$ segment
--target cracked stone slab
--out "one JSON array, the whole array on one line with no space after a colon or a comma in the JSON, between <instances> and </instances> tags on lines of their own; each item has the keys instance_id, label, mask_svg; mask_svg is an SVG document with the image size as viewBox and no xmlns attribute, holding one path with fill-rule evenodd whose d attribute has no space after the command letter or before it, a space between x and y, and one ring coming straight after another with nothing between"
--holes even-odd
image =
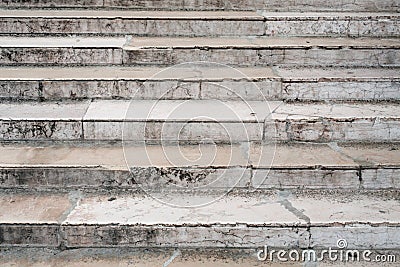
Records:
<instances>
[{"instance_id":1,"label":"cracked stone slab","mask_svg":"<svg viewBox=\"0 0 400 267\"><path fill-rule=\"evenodd\" d=\"M146 100L155 99L172 100L185 99L256 100L264 99L269 100L297 99L306 100L397 100L399 96L400 77L398 69L378 68L348 68L344 69L332 68L238 68L232 69L195 66L191 67L186 65L171 69L159 67L73 67L69 68L51 67L36 68L24 67L5 67L0 74L0 98L16 100L32 100L43 99L52 100L75 99L113 99L111 98Z\"/></svg>"},{"instance_id":2,"label":"cracked stone slab","mask_svg":"<svg viewBox=\"0 0 400 267\"><path fill-rule=\"evenodd\" d=\"M272 65L283 66L325 66L358 67L397 66L399 54L398 47L399 43L397 39L361 38L354 39L342 38L279 38L275 37L265 38L199 38L134 38L124 49L124 63L128 64L151 65L168 65L194 61L211 61L236 66L268 66Z\"/></svg>"},{"instance_id":3,"label":"cracked stone slab","mask_svg":"<svg viewBox=\"0 0 400 267\"><path fill-rule=\"evenodd\" d=\"M309 38L293 37L289 38L279 37L261 38L263 37L233 38L226 37L222 38L205 38L201 37L195 38L169 38L142 37L138 38L134 38L126 45L125 50L131 50L157 48L193 48L198 47L221 48L243 47L246 48L260 48L264 47L275 48L288 48L292 49L320 47L321 48L332 48L349 47L361 49L362 48L398 48L400 43L397 39L393 38L382 39L378 38L359 38L355 39L347 38Z\"/></svg>"},{"instance_id":4,"label":"cracked stone slab","mask_svg":"<svg viewBox=\"0 0 400 267\"><path fill-rule=\"evenodd\" d=\"M0 104L0 135L3 140L19 140L23 139L27 140L44 139L79 139L83 137L82 126L82 118L85 113L89 103L85 102L82 103L40 103L6 103Z\"/></svg>"},{"instance_id":5,"label":"cracked stone slab","mask_svg":"<svg viewBox=\"0 0 400 267\"><path fill-rule=\"evenodd\" d=\"M342 153L352 158L362 166L365 167L390 167L397 166L400 162L400 152L399 154L400 147L398 143L386 144L357 144L347 145L343 143L339 143L339 148Z\"/></svg>"},{"instance_id":6,"label":"cracked stone slab","mask_svg":"<svg viewBox=\"0 0 400 267\"><path fill-rule=\"evenodd\" d=\"M368 36L383 37L396 36L399 34L398 30L398 17L396 13L353 13L349 12L343 13L332 13L328 12L318 13L303 12L305 13L285 12L262 12L261 14L266 18L266 34L270 36L351 36L355 37Z\"/></svg>"},{"instance_id":7,"label":"cracked stone slab","mask_svg":"<svg viewBox=\"0 0 400 267\"><path fill-rule=\"evenodd\" d=\"M362 166L362 187L373 189L378 187L385 188L400 188L400 181L399 177L400 171L398 164L400 161L399 145L395 143L393 144L365 144L349 146L345 144L340 144L339 148L342 153L354 159L359 164Z\"/></svg>"},{"instance_id":8,"label":"cracked stone slab","mask_svg":"<svg viewBox=\"0 0 400 267\"><path fill-rule=\"evenodd\" d=\"M251 162L254 168L252 175L252 186L256 188L349 188L356 189L360 187L358 164L349 158L333 150L326 145L310 144L283 144L279 145L263 144L253 144L250 151Z\"/></svg>"},{"instance_id":9,"label":"cracked stone slab","mask_svg":"<svg viewBox=\"0 0 400 267\"><path fill-rule=\"evenodd\" d=\"M398 1L394 0L386 0L377 2L373 0L345 0L338 2L329 2L322 0L304 0L286 3L283 4L280 0L256 0L255 2L257 9L269 11L294 12L331 12L335 11L346 12L371 12L380 11L393 12L398 11L400 7Z\"/></svg>"},{"instance_id":10,"label":"cracked stone slab","mask_svg":"<svg viewBox=\"0 0 400 267\"><path fill-rule=\"evenodd\" d=\"M91 34L124 35L128 34L138 36L216 36L225 35L229 36L238 35L264 35L264 26L263 17L254 12L199 12L187 11L181 12L175 11L155 11L93 10L89 11L85 10L40 10L36 11L28 10L6 10L0 13L0 22L3 26L3 34L15 33L20 34L60 34L64 35L69 34Z\"/></svg>"},{"instance_id":11,"label":"cracked stone slab","mask_svg":"<svg viewBox=\"0 0 400 267\"><path fill-rule=\"evenodd\" d=\"M17 33L22 34L36 34L40 33L51 34L127 34L143 36L258 36L266 35L277 36L353 36L395 37L399 36L398 25L398 17L396 13L348 13L344 15L340 13L304 13L264 12L259 15L255 12L210 11L206 12L194 11L143 11L121 10L117 11L111 10L65 10L61 11L53 10L18 10L0 10L0 21L3 25L3 34Z\"/></svg>"},{"instance_id":12,"label":"cracked stone slab","mask_svg":"<svg viewBox=\"0 0 400 267\"><path fill-rule=\"evenodd\" d=\"M40 139L73 140L80 139L93 140L168 141L177 141L208 142L212 140L217 142L274 141L286 141L290 140L326 142L331 141L394 141L399 140L398 124L400 111L398 105L390 103L384 104L380 103L368 104L353 103L344 104L284 103L277 101L246 101L192 100L166 100L154 101L140 100L130 101L102 100L104 101L84 102L48 103L0 104L0 110L4 110L1 126L3 139L8 140L24 140Z\"/></svg>"},{"instance_id":13,"label":"cracked stone slab","mask_svg":"<svg viewBox=\"0 0 400 267\"><path fill-rule=\"evenodd\" d=\"M82 9L68 10L48 10L44 9L38 10L33 10L15 9L13 10L0 10L0 18L24 18L28 17L35 18L126 18L149 19L169 19L192 20L215 20L219 19L224 20L264 20L262 15L260 15L255 12L243 11L227 12L215 11L211 12L191 11L146 11L124 10L86 10Z\"/></svg>"},{"instance_id":14,"label":"cracked stone slab","mask_svg":"<svg viewBox=\"0 0 400 267\"><path fill-rule=\"evenodd\" d=\"M99 98L104 99L116 98L145 100L156 99L176 100L181 99L207 99L238 100L242 98L247 100L278 99L281 94L281 85L279 77L269 68L243 68L233 69L225 67L212 67L187 64L170 69L166 68L110 67L83 67L63 68L57 67L31 68L23 67L3 68L0 74L0 97L6 99L22 99L27 100L46 99L50 100Z\"/></svg>"},{"instance_id":15,"label":"cracked stone slab","mask_svg":"<svg viewBox=\"0 0 400 267\"><path fill-rule=\"evenodd\" d=\"M380 68L321 68L281 68L274 68L277 73L282 79L282 98L294 100L388 100L398 99L398 92L400 83L397 69Z\"/></svg>"},{"instance_id":16,"label":"cracked stone slab","mask_svg":"<svg viewBox=\"0 0 400 267\"><path fill-rule=\"evenodd\" d=\"M154 199L155 195L131 195L119 194L112 196L108 195L89 195L75 198L73 208L69 208L69 200L64 196L65 209L61 209L59 195L25 195L5 194L3 209L14 208L10 212L16 214L10 217L1 225L8 235L2 246L14 246L20 244L24 231L15 236L15 231L24 227L35 237L60 225L60 234L66 247L168 247L172 246L206 248L225 247L230 248L271 246L276 247L324 248L334 246L338 239L345 238L349 244L349 248L370 249L398 249L398 232L400 213L395 195L376 193L369 194L346 192L291 193L283 190L269 194L229 194L223 197L211 194L164 194L163 202ZM209 204L190 208L185 208L167 205L170 203L189 205L197 201L204 202ZM58 220L55 224L38 224L37 221L47 220L49 214L55 214ZM29 244L51 246L55 245L46 237L47 243L42 243L43 239L39 240L32 238ZM18 214L14 206L8 203L13 197L22 210L30 211ZM49 207L57 203L54 213ZM34 203L35 209L30 210Z\"/></svg>"},{"instance_id":17,"label":"cracked stone slab","mask_svg":"<svg viewBox=\"0 0 400 267\"><path fill-rule=\"evenodd\" d=\"M3 144L0 148L0 187L5 188L64 188L69 190L73 188L91 188L114 187L135 188L138 182L145 185L152 181L154 185L167 187L170 182L187 186L186 179L193 177L192 186L197 186L205 182L215 181L218 176L225 177L213 185L218 188L247 187L250 180L249 170L251 170L251 187L256 188L272 189L303 188L372 188L376 189L399 188L398 174L400 163L397 159L396 143L390 144L359 145L355 144L343 145L343 150L338 152L323 144L284 144L270 145L250 144L216 145L187 145L168 144L160 145L130 144L126 143L124 148L120 145L79 145L75 144L55 145L38 144L34 145ZM375 159L379 160L379 164L366 163L360 158ZM361 158L354 156L359 154Z\"/></svg>"},{"instance_id":18,"label":"cracked stone slab","mask_svg":"<svg viewBox=\"0 0 400 267\"><path fill-rule=\"evenodd\" d=\"M339 141L394 141L399 139L399 134L397 130L399 122L398 115L400 111L397 104L296 104L287 103L277 108L271 117L275 120L275 125L270 125L266 127L266 137L279 140L316 141L320 142Z\"/></svg>"},{"instance_id":19,"label":"cracked stone slab","mask_svg":"<svg viewBox=\"0 0 400 267\"><path fill-rule=\"evenodd\" d=\"M52 7L63 8L84 7L89 9L94 8L119 9L148 10L233 10L256 10L304 12L321 11L330 12L334 11L369 12L393 12L399 10L399 3L395 0L384 0L377 2L373 0L346 0L336 3L328 3L322 0L304 1L289 2L284 4L278 0L254 0L250 1L236 0L204 0L200 2L195 0L177 0L169 1L143 0L137 1L133 4L130 0L104 0L106 1L96 0L85 1L79 0L68 1L62 0L41 0L32 2L1 1L0 7L5 8L45 8Z\"/></svg>"},{"instance_id":20,"label":"cracked stone slab","mask_svg":"<svg viewBox=\"0 0 400 267\"><path fill-rule=\"evenodd\" d=\"M0 104L0 119L4 120L66 120L66 121L70 120L74 121L82 119L90 103L89 101L82 101L84 102L71 103L38 103L34 102L24 103L20 103L8 102Z\"/></svg>"},{"instance_id":21,"label":"cracked stone slab","mask_svg":"<svg viewBox=\"0 0 400 267\"><path fill-rule=\"evenodd\" d=\"M61 38L39 37L32 38L16 37L0 37L0 63L4 65L12 65L14 66L22 64L29 65L62 65L66 64L75 65L113 65L122 63L122 47L126 41L125 38L100 38L96 37L90 38L79 38L69 37Z\"/></svg>"},{"instance_id":22,"label":"cracked stone slab","mask_svg":"<svg viewBox=\"0 0 400 267\"><path fill-rule=\"evenodd\" d=\"M355 224L373 226L385 225L388 226L393 225L397 226L399 224L400 218L399 200L390 198L386 199L382 197L357 195L353 197L346 195L341 196L330 197L312 196L302 196L290 200L293 206L302 211L302 213L310 219L310 223L316 226L326 226L327 223L336 226L339 224L348 225ZM317 203L320 208L316 208L316 203Z\"/></svg>"},{"instance_id":23,"label":"cracked stone slab","mask_svg":"<svg viewBox=\"0 0 400 267\"><path fill-rule=\"evenodd\" d=\"M196 141L203 140L213 140L218 141L229 140L236 141L261 140L264 119L278 103L270 103L258 101L241 102L237 101L202 100L189 100L175 101L171 100L149 101L138 101L133 102L125 101L96 101L91 104L84 118L84 130L86 139L118 139L142 141L147 140L161 140L165 141L188 140Z\"/></svg>"},{"instance_id":24,"label":"cracked stone slab","mask_svg":"<svg viewBox=\"0 0 400 267\"><path fill-rule=\"evenodd\" d=\"M14 194L2 194L0 197L0 227L1 235L0 247L15 246L50 246L54 247L58 245L59 224L64 218L64 214L72 207L69 199L67 195L34 196Z\"/></svg>"},{"instance_id":25,"label":"cracked stone slab","mask_svg":"<svg viewBox=\"0 0 400 267\"><path fill-rule=\"evenodd\" d=\"M257 246L267 241L277 244L288 245L300 242L305 243L306 234L303 229L290 230L286 227L278 228L272 228L267 225L278 225L292 222L301 223L295 216L288 212L278 203L271 203L264 198L258 200L239 197L228 198L217 201L210 205L193 209L180 209L166 206L150 197L135 199L122 197L110 202L103 198L95 197L82 200L79 205L63 224L62 230L66 233L67 246L140 246L144 244L165 247L173 244L183 247L189 246L198 247L230 247ZM182 197L178 203L186 203L193 202L196 196ZM238 226L242 223L260 224L264 226L256 227ZM112 232L119 233L119 237L112 241L107 238ZM235 206L235 209L226 209L226 205ZM110 213L103 213L105 207ZM121 219L118 227L114 224ZM108 210L104 205L110 205ZM210 195L209 200L214 200Z\"/></svg>"},{"instance_id":26,"label":"cracked stone slab","mask_svg":"<svg viewBox=\"0 0 400 267\"><path fill-rule=\"evenodd\" d=\"M316 248L327 247L335 247L338 240L346 240L348 249L368 249L379 248L384 250L394 248L399 246L399 231L397 227L379 227L364 225L359 226L355 225L354 227L333 227L328 230L324 227L315 227L310 230L311 236L310 245Z\"/></svg>"},{"instance_id":27,"label":"cracked stone slab","mask_svg":"<svg viewBox=\"0 0 400 267\"><path fill-rule=\"evenodd\" d=\"M63 219L63 215L71 206L70 201L67 195L34 195L36 196L13 194L2 194L0 197L1 208L0 219L0 224L51 224L58 223Z\"/></svg>"}]
</instances>

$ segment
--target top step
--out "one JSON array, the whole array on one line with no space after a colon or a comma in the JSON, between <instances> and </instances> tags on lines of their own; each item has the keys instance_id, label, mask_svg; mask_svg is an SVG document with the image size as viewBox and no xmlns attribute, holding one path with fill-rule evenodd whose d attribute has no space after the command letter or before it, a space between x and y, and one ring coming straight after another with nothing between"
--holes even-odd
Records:
<instances>
[{"instance_id":1,"label":"top step","mask_svg":"<svg viewBox=\"0 0 400 267\"><path fill-rule=\"evenodd\" d=\"M139 0L135 1L125 0L33 0L0 0L0 8L76 8L91 9L96 8L114 9L165 10L257 10L280 11L368 11L372 12L381 11L400 11L400 0L346 0L336 1L314 0L291 0L287 1L275 0Z\"/></svg>"}]
</instances>

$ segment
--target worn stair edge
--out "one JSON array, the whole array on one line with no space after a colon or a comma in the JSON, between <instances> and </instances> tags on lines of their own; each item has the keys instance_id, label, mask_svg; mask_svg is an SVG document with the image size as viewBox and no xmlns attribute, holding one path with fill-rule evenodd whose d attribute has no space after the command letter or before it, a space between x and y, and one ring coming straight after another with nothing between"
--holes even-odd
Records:
<instances>
[{"instance_id":1,"label":"worn stair edge","mask_svg":"<svg viewBox=\"0 0 400 267\"><path fill-rule=\"evenodd\" d=\"M44 35L54 34L58 35L81 34L90 34L152 36L236 36L244 35L247 36L257 36L265 34L265 26L263 17L254 12L228 12L223 14L219 12L159 12L155 11L147 12L121 11L44 11L37 11L37 16L29 17L23 16L36 11L15 11L15 17L5 9L2 18L0 10L0 21L3 26L0 34L29 34L36 35L40 34Z\"/></svg>"},{"instance_id":2,"label":"worn stair edge","mask_svg":"<svg viewBox=\"0 0 400 267\"><path fill-rule=\"evenodd\" d=\"M276 101L245 101L195 100L101 100L103 101L67 102L44 102L4 103L0 104L1 118L1 139L6 140L95 140L166 141L201 142L212 140L216 142L267 141L314 141L319 142L342 141L367 141L376 142L400 140L399 122L399 106L394 103L287 103Z\"/></svg>"},{"instance_id":3,"label":"worn stair edge","mask_svg":"<svg viewBox=\"0 0 400 267\"><path fill-rule=\"evenodd\" d=\"M79 38L75 37L63 38L1 37L0 42L0 64L4 66L29 65L39 66L52 65L64 66L86 65L168 65L198 61L217 62L234 66L265 66L272 65L297 66L376 67L380 66L393 67L399 66L400 43L398 39L359 38L357 39L341 38L203 38L133 38L132 40L123 38L104 38L94 37Z\"/></svg>"},{"instance_id":4,"label":"worn stair edge","mask_svg":"<svg viewBox=\"0 0 400 267\"><path fill-rule=\"evenodd\" d=\"M100 11L70 10L61 11L47 10L34 11L30 10L0 10L1 34L7 35L14 34L46 35L93 34L149 36L280 36L338 36L365 37L369 36L378 37L396 37L400 35L399 25L399 17L397 13L293 13L279 13L264 12L259 15L254 12L194 12L186 11L182 12L166 11L161 12L153 11Z\"/></svg>"},{"instance_id":5,"label":"worn stair edge","mask_svg":"<svg viewBox=\"0 0 400 267\"><path fill-rule=\"evenodd\" d=\"M234 66L300 66L371 67L376 66L396 67L399 55L398 40L394 39L360 38L355 39L339 38L304 38L294 37L288 38L269 37L265 38L176 38L172 39L162 38L134 38L124 47L123 64L150 65L169 65L197 61L204 61L217 62Z\"/></svg>"},{"instance_id":6,"label":"worn stair edge","mask_svg":"<svg viewBox=\"0 0 400 267\"><path fill-rule=\"evenodd\" d=\"M341 69L335 68L240 68L232 69L225 67L212 65L208 67L204 64L185 64L171 69L158 67L145 67L141 68L133 67L104 67L66 68L54 67L32 68L26 67L0 68L0 99L9 100L43 100L126 99L149 100L154 99L177 100L182 99L259 100L340 100L375 100L399 100L400 78L399 69L377 68L368 69L354 68Z\"/></svg>"},{"instance_id":7,"label":"worn stair edge","mask_svg":"<svg viewBox=\"0 0 400 267\"><path fill-rule=\"evenodd\" d=\"M229 189L233 188L246 190L261 189L287 189L291 188L324 189L389 189L400 188L400 171L399 144L356 144L331 147L323 144L275 144L263 145L255 143L250 144L221 145L217 147L215 161L208 162L208 155L214 155L212 145L202 145L202 159L194 162L176 156L178 150L190 159L199 157L198 145L165 146L155 145L116 145L112 146L102 145L81 146L77 145L40 145L4 144L0 149L0 188L7 189L15 188L36 190L69 191L76 189L98 190L113 189L120 190L145 188L184 189L196 188L196 190L219 189Z\"/></svg>"},{"instance_id":8,"label":"worn stair edge","mask_svg":"<svg viewBox=\"0 0 400 267\"><path fill-rule=\"evenodd\" d=\"M98 266L128 266L132 265L141 266L163 266L163 264L171 263L176 266L207 267L213 266L252 267L258 267L265 266L266 261L276 266L283 265L277 262L277 254L274 254L274 264L268 259L262 262L258 259L257 254L262 248L252 249L243 249L233 248L229 249L205 248L201 249L151 248L105 248L89 249L85 248L77 249L62 250L58 248L25 248L15 247L5 249L0 252L0 264L8 266L31 266L35 264L42 267L59 266L79 266L83 267ZM383 267L389 267L399 260L399 251L395 250L372 250L372 256L368 259L373 259L382 255L390 259L385 263L379 263ZM377 265L374 260L370 262L364 261L361 263L352 259L346 262L346 266L351 267L358 267L362 266L367 267ZM325 256L325 260L319 262L325 266L339 266L343 264L342 262L337 263L330 261ZM292 261L289 266L302 267L303 261L298 262ZM318 253L322 252L317 250Z\"/></svg>"},{"instance_id":9,"label":"worn stair edge","mask_svg":"<svg viewBox=\"0 0 400 267\"><path fill-rule=\"evenodd\" d=\"M322 195L318 193L293 193L280 191L269 194L256 194L250 195L230 194L220 198L210 194L193 196L170 194L168 201L184 204L199 201L209 204L193 208L183 208L159 202L150 195L100 195L94 196L78 194L58 195L45 194L27 195L2 193L0 198L2 203L1 207L0 226L2 230L2 247L23 246L65 247L69 248L84 247L196 247L258 248L267 245L273 247L321 248L334 247L339 239L347 239L348 248L367 249L398 249L400 245L398 236L400 216L396 192L376 193L333 192ZM234 208L227 210L226 205Z\"/></svg>"},{"instance_id":10,"label":"worn stair edge","mask_svg":"<svg viewBox=\"0 0 400 267\"><path fill-rule=\"evenodd\" d=\"M88 1L76 0L71 1L59 0L42 0L33 2L1 0L0 3L0 8L70 8L93 9L103 8L110 9L124 9L155 10L252 10L263 9L273 11L352 11L356 12L363 11L400 11L400 6L397 0L370 1L360 0L354 1L348 0L332 3L320 0L311 2L307 1L303 1L284 3L278 0L269 1L261 0L246 1L244 5L242 0L231 0L228 2L220 0L202 1L201 2L193 0L189 1L184 0L164 1L147 0L135 1L134 6L130 0L92 0Z\"/></svg>"}]
</instances>

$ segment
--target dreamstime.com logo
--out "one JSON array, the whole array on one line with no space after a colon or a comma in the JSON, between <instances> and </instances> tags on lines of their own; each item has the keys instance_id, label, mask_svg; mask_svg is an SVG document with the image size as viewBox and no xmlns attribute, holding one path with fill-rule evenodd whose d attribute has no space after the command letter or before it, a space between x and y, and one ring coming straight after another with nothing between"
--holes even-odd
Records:
<instances>
[{"instance_id":1,"label":"dreamstime.com logo","mask_svg":"<svg viewBox=\"0 0 400 267\"><path fill-rule=\"evenodd\" d=\"M393 254L377 254L370 250L347 249L349 245L345 239L339 239L337 242L337 247L333 248L329 247L328 249L318 251L313 249L297 250L278 250L270 249L266 246L257 252L257 257L259 261L282 262L321 262L325 261L338 262L361 262L359 261L382 263L393 263L397 262L397 257Z\"/></svg>"}]
</instances>

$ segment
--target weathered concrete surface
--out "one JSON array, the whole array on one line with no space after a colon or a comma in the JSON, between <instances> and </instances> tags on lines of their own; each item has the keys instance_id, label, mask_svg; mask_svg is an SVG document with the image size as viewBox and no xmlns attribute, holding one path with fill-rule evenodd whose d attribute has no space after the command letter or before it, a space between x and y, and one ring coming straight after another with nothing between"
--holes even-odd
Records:
<instances>
[{"instance_id":1,"label":"weathered concrete surface","mask_svg":"<svg viewBox=\"0 0 400 267\"><path fill-rule=\"evenodd\" d=\"M265 66L270 65L301 66L383 67L397 67L399 60L399 39L360 38L355 39L343 38L301 38L297 37L287 38L200 38L134 38L125 46L126 40L122 38L90 37L82 38L73 37L65 38L41 38L1 37L0 42L0 63L4 65L119 65L167 65L197 61L208 61L237 66Z\"/></svg>"},{"instance_id":2,"label":"weathered concrete surface","mask_svg":"<svg viewBox=\"0 0 400 267\"><path fill-rule=\"evenodd\" d=\"M24 64L31 65L109 65L122 64L122 47L126 41L125 38L100 38L96 37L90 38L59 38L37 37L33 38L15 37L2 37L0 40L0 63L3 65L11 65L15 66Z\"/></svg>"},{"instance_id":3,"label":"weathered concrete surface","mask_svg":"<svg viewBox=\"0 0 400 267\"><path fill-rule=\"evenodd\" d=\"M351 147L347 145L341 146L340 151L350 156L355 161L363 165L362 176L362 186L365 188L377 188L377 182L379 179L379 188L398 188L400 184L399 174L400 170L396 165L400 158L399 148L398 144L390 144L382 145L378 147L372 144L370 145L355 145Z\"/></svg>"},{"instance_id":4,"label":"weathered concrete surface","mask_svg":"<svg viewBox=\"0 0 400 267\"><path fill-rule=\"evenodd\" d=\"M262 12L260 16L254 12L201 12L185 11L181 12L171 11L144 11L64 10L0 10L0 16L1 34L99 34L149 36L258 36L345 36L360 37L364 36L385 37L396 37L400 35L398 14L394 13L304 13Z\"/></svg>"},{"instance_id":5,"label":"weathered concrete surface","mask_svg":"<svg viewBox=\"0 0 400 267\"><path fill-rule=\"evenodd\" d=\"M51 139L55 140L59 139L63 140L68 139L79 139L83 138L82 124L81 120L88 106L89 102L64 104L60 104L54 103L30 104L24 103L4 103L0 105L0 137L4 140L24 140Z\"/></svg>"},{"instance_id":6,"label":"weathered concrete surface","mask_svg":"<svg viewBox=\"0 0 400 267\"><path fill-rule=\"evenodd\" d=\"M83 119L83 124L85 135L85 139L90 140L130 140L141 141L145 140L182 141L202 141L213 140L217 142L232 140L232 142L258 140L262 140L264 119L271 113L275 105L259 101L248 102L208 100L196 101L192 100L178 101L138 101L131 102L123 101L97 101L92 103Z\"/></svg>"},{"instance_id":7,"label":"weathered concrete surface","mask_svg":"<svg viewBox=\"0 0 400 267\"><path fill-rule=\"evenodd\" d=\"M304 12L311 11L344 11L363 12L368 11L372 12L377 11L389 11L387 12L399 11L400 6L398 0L383 0L379 1L371 0L345 0L338 2L328 3L322 0L306 0L283 3L278 0L252 0L248 1L238 0L170 0L166 1L150 0L143 0L132 2L128 0L92 0L88 1L76 0L71 1L61 0L39 0L34 2L3 0L0 3L0 7L5 8L47 8L51 7L64 8L71 8L75 7L84 8L114 8L118 9L167 10L258 10L262 9L270 11L300 11Z\"/></svg>"},{"instance_id":8,"label":"weathered concrete surface","mask_svg":"<svg viewBox=\"0 0 400 267\"><path fill-rule=\"evenodd\" d=\"M270 145L253 144L250 151L251 162L253 167L252 178L252 186L260 189L283 188L351 188L355 189L360 187L358 164L343 154L339 153L325 145L310 144Z\"/></svg>"},{"instance_id":9,"label":"weathered concrete surface","mask_svg":"<svg viewBox=\"0 0 400 267\"><path fill-rule=\"evenodd\" d=\"M264 12L261 14L265 17L266 23L266 34L270 36L327 36L331 37L344 36L350 36L357 37L368 36L383 37L398 36L398 17L394 13L390 14L378 13L331 13L327 12L319 13L300 13Z\"/></svg>"},{"instance_id":10,"label":"weathered concrete surface","mask_svg":"<svg viewBox=\"0 0 400 267\"><path fill-rule=\"evenodd\" d=\"M341 141L400 141L399 122L400 107L394 103L379 103L373 104L347 103L318 104L312 103L285 103L277 101L245 101L191 100L136 100L132 102L119 100L103 100L103 101L68 103L26 103L22 104L8 103L0 104L1 115L0 133L3 140L33 140L37 139L58 140L88 140L177 141L208 142L212 140L218 143L225 142L270 141L314 141L318 142Z\"/></svg>"},{"instance_id":11,"label":"weathered concrete surface","mask_svg":"<svg viewBox=\"0 0 400 267\"><path fill-rule=\"evenodd\" d=\"M237 66L266 66L270 65L299 66L325 66L348 67L397 66L399 54L398 48L399 44L397 39L359 38L355 39L337 38L301 38L297 37L287 38L202 38L178 38L172 39L168 38L134 38L124 49L123 60L125 64L152 65L167 65L197 61L208 61Z\"/></svg>"},{"instance_id":12,"label":"weathered concrete surface","mask_svg":"<svg viewBox=\"0 0 400 267\"><path fill-rule=\"evenodd\" d=\"M400 95L398 94L400 82L397 78L398 69L376 68L371 69L363 68L304 68L284 68L275 68L277 75L282 78L282 98L293 100L386 100L395 99Z\"/></svg>"},{"instance_id":13,"label":"weathered concrete surface","mask_svg":"<svg viewBox=\"0 0 400 267\"><path fill-rule=\"evenodd\" d=\"M42 218L37 222L38 215L34 214L31 221L29 213L9 218L1 224L3 239L2 246L16 246L26 244L24 228L35 236L55 229L57 238L52 235L42 235L40 240L28 239L31 245L54 247L59 242L66 247L153 247L210 248L214 247L231 248L258 248L267 245L271 247L302 248L314 247L318 248L335 247L335 242L341 237L347 240L350 248L367 249L398 249L399 245L398 241L400 214L396 192L382 194L382 192L371 194L356 193L351 191L310 193L300 192L293 195L289 192L282 191L269 194L248 194L244 195L232 194L223 197L211 194L203 195L183 195L169 194L164 203L154 200L152 195L142 196L118 195L90 196L70 195L71 204L64 198L64 206L57 205L56 216L62 215L57 223L43 224ZM11 195L23 210L29 210L34 202L36 213L52 214L48 209L50 202L59 203L53 195L41 195L41 201L34 200L39 196L31 196L2 194L2 198L7 202ZM171 203L185 206L198 200L209 204L194 208L182 208L165 205ZM8 204L0 207L6 210L14 205ZM26 220L31 222L28 227ZM16 236L16 229L20 230Z\"/></svg>"},{"instance_id":14,"label":"weathered concrete surface","mask_svg":"<svg viewBox=\"0 0 400 267\"><path fill-rule=\"evenodd\" d=\"M68 196L62 195L43 196L39 195L34 196L30 195L6 194L8 195L1 194L0 199L1 208L0 217L0 246L44 246L58 246L59 223L63 220L64 213L70 209L71 205Z\"/></svg>"},{"instance_id":15,"label":"weathered concrete surface","mask_svg":"<svg viewBox=\"0 0 400 267\"><path fill-rule=\"evenodd\" d=\"M179 12L135 11L69 10L41 10L37 11L29 10L16 10L12 11L8 10L0 11L0 21L1 29L0 34L31 34L35 35L40 34L61 34L65 35L72 34L95 34L149 36L255 36L265 35L265 26L263 17L254 12L193 12L187 11Z\"/></svg>"},{"instance_id":16,"label":"weathered concrete surface","mask_svg":"<svg viewBox=\"0 0 400 267\"><path fill-rule=\"evenodd\" d=\"M75 144L49 145L3 144L0 148L0 187L13 189L70 191L78 188L84 190L128 189L135 190L141 187L184 190L190 188L227 190L234 188L246 191L254 189L296 189L300 188L311 189L395 189L400 187L400 180L398 176L400 161L398 154L398 144L373 144L369 145L345 144L331 148L323 144L269 144L263 145L255 144L213 145L180 145L168 144L160 145L130 144L120 145L95 144L79 145ZM371 160L376 157L380 160L380 164L372 164L356 157L356 153Z\"/></svg>"},{"instance_id":17,"label":"weathered concrete surface","mask_svg":"<svg viewBox=\"0 0 400 267\"><path fill-rule=\"evenodd\" d=\"M274 267L280 266L289 267L298 267L303 266L307 263L299 262L281 262L275 258L273 262L267 261L261 261L257 260L257 249L214 249L155 249L113 248L91 249L75 249L63 251L55 249L31 248L9 248L1 252L0 264L5 267L17 266L30 267L51 267L55 266L70 267L113 267L117 266L132 267L150 267L167 265L173 267L212 267L216 266L223 267L258 267L267 265ZM333 266L366 267L367 266L376 266L377 262L368 262L364 261L360 262L350 260L349 262L336 261L332 262L326 261L311 264L324 267ZM395 255L398 260L399 257L399 251L373 251L374 255ZM392 266L396 263L390 262L382 262L378 265L385 267Z\"/></svg>"},{"instance_id":18,"label":"weathered concrete surface","mask_svg":"<svg viewBox=\"0 0 400 267\"><path fill-rule=\"evenodd\" d=\"M273 112L272 117L275 121L274 124L266 126L266 141L270 138L284 141L316 141L320 142L339 141L393 141L399 139L399 133L396 129L398 128L399 122L398 118L389 119L390 115L400 114L400 110L398 110L398 105L382 104L312 104L284 104L279 107Z\"/></svg>"},{"instance_id":19,"label":"weathered concrete surface","mask_svg":"<svg viewBox=\"0 0 400 267\"><path fill-rule=\"evenodd\" d=\"M400 71L395 68L305 68L271 68L267 67L255 68L240 68L230 69L226 67L191 65L185 65L171 69L159 67L73 67L69 68L51 67L34 68L30 67L5 67L0 73L0 98L11 100L33 100L96 99L125 99L148 100L154 99L175 100L185 99L256 100L398 100L400 87Z\"/></svg>"}]
</instances>

